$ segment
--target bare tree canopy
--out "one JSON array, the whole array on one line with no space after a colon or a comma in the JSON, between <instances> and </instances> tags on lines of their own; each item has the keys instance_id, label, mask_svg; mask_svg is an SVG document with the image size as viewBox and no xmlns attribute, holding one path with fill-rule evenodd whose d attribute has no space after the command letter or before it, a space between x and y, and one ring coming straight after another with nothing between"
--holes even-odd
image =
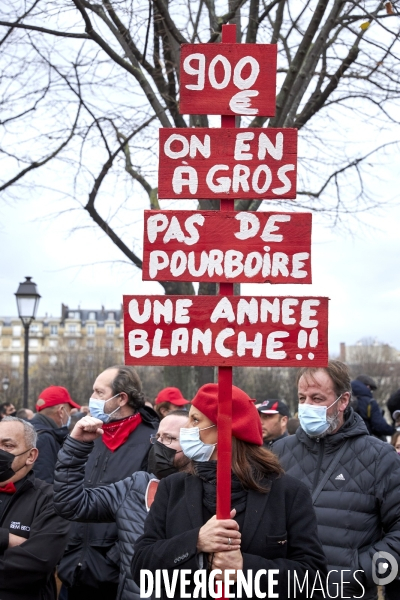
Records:
<instances>
[{"instance_id":1,"label":"bare tree canopy","mask_svg":"<svg viewBox=\"0 0 400 600\"><path fill-rule=\"evenodd\" d=\"M1 154L2 164L0 190L4 198L27 196L31 188L46 185L71 200L71 206L85 210L132 264L141 268L140 247L126 233L139 216L131 217L134 208L143 208L143 193L148 207L157 208L157 127L209 126L207 116L186 117L179 114L179 60L181 42L219 42L223 23L236 22L239 42L279 44L277 108L275 118L242 118L242 124L263 127L295 127L303 130L301 138L298 200L295 206L325 212L339 219L341 214L368 209L382 201L368 196L367 175L388 143L383 131L398 122L395 105L400 93L399 60L399 14L395 4L373 0L271 0L229 0L229 4L207 0L172 2L161 0L105 0L95 4L84 0L4 0L0 11L1 81ZM376 146L362 151L356 143L348 143L340 128L349 122L376 125ZM258 210L261 200L237 202L237 209ZM179 285L180 293L194 293L190 285ZM165 283L166 294L177 290L176 286ZM210 208L210 201L201 201L201 208Z\"/></svg>"}]
</instances>

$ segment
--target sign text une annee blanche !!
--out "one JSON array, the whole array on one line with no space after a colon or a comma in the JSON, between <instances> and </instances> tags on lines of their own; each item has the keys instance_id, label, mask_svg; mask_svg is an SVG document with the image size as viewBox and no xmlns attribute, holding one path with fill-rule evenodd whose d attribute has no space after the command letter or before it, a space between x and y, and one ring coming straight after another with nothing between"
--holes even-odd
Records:
<instances>
[{"instance_id":1,"label":"sign text une annee blanche !!","mask_svg":"<svg viewBox=\"0 0 400 600\"><path fill-rule=\"evenodd\" d=\"M271 128L227 129L198 128L186 129L175 129L166 128L160 129L159 142L159 183L158 194L161 199L182 199L237 198L296 199L297 147L297 130L292 128L278 129Z\"/></svg>"},{"instance_id":2,"label":"sign text une annee blanche !!","mask_svg":"<svg viewBox=\"0 0 400 600\"><path fill-rule=\"evenodd\" d=\"M180 88L180 105L179 109L181 114L238 115L271 116L275 115L276 74L277 46L265 44L227 44L182 44L181 49Z\"/></svg>"},{"instance_id":3,"label":"sign text une annee blanche !!","mask_svg":"<svg viewBox=\"0 0 400 600\"><path fill-rule=\"evenodd\" d=\"M164 281L214 281L246 283L312 283L311 274L311 213L266 212L173 211L154 211L146 210L144 214L144 235L143 280Z\"/></svg>"},{"instance_id":4,"label":"sign text une annee blanche !!","mask_svg":"<svg viewBox=\"0 0 400 600\"><path fill-rule=\"evenodd\" d=\"M125 363L131 365L178 365L255 366L294 366L307 365L326 366L328 359L327 328L328 320L328 297L272 297L156 296L124 296Z\"/></svg>"}]
</instances>

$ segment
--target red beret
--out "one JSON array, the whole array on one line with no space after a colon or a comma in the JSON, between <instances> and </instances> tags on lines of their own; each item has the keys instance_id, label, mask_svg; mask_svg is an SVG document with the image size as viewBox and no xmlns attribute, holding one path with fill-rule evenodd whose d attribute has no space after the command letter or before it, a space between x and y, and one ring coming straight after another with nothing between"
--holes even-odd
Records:
<instances>
[{"instance_id":1,"label":"red beret","mask_svg":"<svg viewBox=\"0 0 400 600\"><path fill-rule=\"evenodd\" d=\"M238 439L261 446L263 443L261 423L257 410L252 399L244 392L236 386L232 386L232 435ZM218 384L209 383L201 387L192 401L192 405L200 411L214 423L217 424Z\"/></svg>"},{"instance_id":2,"label":"red beret","mask_svg":"<svg viewBox=\"0 0 400 600\"><path fill-rule=\"evenodd\" d=\"M63 387L59 386L50 386L41 392L37 401L36 406L36 410L39 412L45 408L62 404L69 404L72 408L76 408L80 410L80 406L72 400L67 389Z\"/></svg>"}]
</instances>

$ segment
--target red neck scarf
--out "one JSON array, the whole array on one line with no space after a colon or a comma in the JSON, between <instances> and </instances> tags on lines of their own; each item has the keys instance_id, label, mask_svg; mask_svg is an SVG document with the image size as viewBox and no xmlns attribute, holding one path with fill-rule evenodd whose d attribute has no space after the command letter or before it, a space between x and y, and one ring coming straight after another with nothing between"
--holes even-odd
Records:
<instances>
[{"instance_id":1,"label":"red neck scarf","mask_svg":"<svg viewBox=\"0 0 400 600\"><path fill-rule=\"evenodd\" d=\"M13 494L17 491L15 486L13 482L8 482L5 486L1 486L0 489L0 493Z\"/></svg>"},{"instance_id":2,"label":"red neck scarf","mask_svg":"<svg viewBox=\"0 0 400 600\"><path fill-rule=\"evenodd\" d=\"M105 445L113 452L126 442L131 433L135 430L142 421L140 413L136 413L136 414L121 420L102 425L103 433L102 439Z\"/></svg>"}]
</instances>

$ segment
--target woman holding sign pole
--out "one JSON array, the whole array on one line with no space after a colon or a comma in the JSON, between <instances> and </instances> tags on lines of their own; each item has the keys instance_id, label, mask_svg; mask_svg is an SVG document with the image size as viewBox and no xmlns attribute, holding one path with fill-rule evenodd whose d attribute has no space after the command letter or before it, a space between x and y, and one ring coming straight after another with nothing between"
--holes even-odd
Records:
<instances>
[{"instance_id":1,"label":"woman holding sign pole","mask_svg":"<svg viewBox=\"0 0 400 600\"><path fill-rule=\"evenodd\" d=\"M180 440L183 452L192 460L192 472L173 475L160 482L156 497L145 523L144 533L136 543L132 569L134 579L141 587L141 597L169 598L222 597L217 591L224 582L223 597L264 598L325 598L326 561L318 538L316 521L309 492L302 483L285 475L275 455L262 447L261 423L253 401L239 388L232 386L232 468L231 519L216 521L216 468L218 457L217 407L218 384L205 384L197 393L193 401L186 427L181 429Z\"/></svg>"}]
</instances>

